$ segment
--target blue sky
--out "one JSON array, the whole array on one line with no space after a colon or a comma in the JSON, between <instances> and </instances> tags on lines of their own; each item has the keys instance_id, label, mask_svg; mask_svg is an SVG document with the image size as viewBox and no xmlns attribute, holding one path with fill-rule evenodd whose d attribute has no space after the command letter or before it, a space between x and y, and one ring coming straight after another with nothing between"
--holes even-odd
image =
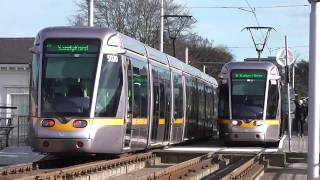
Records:
<instances>
[{"instance_id":1,"label":"blue sky","mask_svg":"<svg viewBox=\"0 0 320 180\"><path fill-rule=\"evenodd\" d=\"M76 0L30 0L26 1L18 0L2 0L0 8L0 37L33 37L41 29L48 26L59 26L68 25L68 17L76 14L77 8L75 4ZM193 31L213 41L214 45L230 47L231 51L237 60L241 60L247 57L257 57L249 32L241 31L245 26L257 26L257 23L252 13L237 9L209 8L190 8L191 13L197 21L194 27ZM284 46L284 36L288 35L288 42L296 56L300 59L308 59L309 12L311 7L295 7L291 8L257 8L256 11L257 18L261 26L273 26L277 31L272 31L266 48L262 56L266 57L270 55L271 48L271 55L275 55L278 47ZM245 0L180 0L187 7L203 6L218 7L247 7L248 5ZM308 5L308 0L247 0L252 7L262 7L296 5Z\"/></svg>"}]
</instances>

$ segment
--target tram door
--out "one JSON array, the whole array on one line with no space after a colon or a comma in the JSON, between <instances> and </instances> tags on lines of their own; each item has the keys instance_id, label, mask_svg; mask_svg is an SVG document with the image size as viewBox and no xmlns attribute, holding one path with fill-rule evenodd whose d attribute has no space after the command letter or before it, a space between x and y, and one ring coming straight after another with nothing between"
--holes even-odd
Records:
<instances>
[{"instance_id":1,"label":"tram door","mask_svg":"<svg viewBox=\"0 0 320 180\"><path fill-rule=\"evenodd\" d=\"M165 78L162 74L166 71L160 67L154 66L152 68L153 92L153 108L151 128L151 144L157 144L162 143L164 138L165 122L165 104L166 100L165 93Z\"/></svg>"},{"instance_id":2,"label":"tram door","mask_svg":"<svg viewBox=\"0 0 320 180\"><path fill-rule=\"evenodd\" d=\"M125 146L130 147L134 149L143 149L147 146L148 132L148 110L149 112L148 103L148 96L149 91L148 74L147 62L142 61L135 59L131 58L127 61L128 63L127 75L128 81L128 103L126 125L126 135Z\"/></svg>"},{"instance_id":3,"label":"tram door","mask_svg":"<svg viewBox=\"0 0 320 180\"><path fill-rule=\"evenodd\" d=\"M171 135L171 143L174 143L181 142L183 138L182 136L183 134L184 123L183 110L183 92L182 79L182 75L175 72L172 72L173 82L173 86L172 84L173 90L172 89L173 97L173 112L172 116Z\"/></svg>"}]
</instances>

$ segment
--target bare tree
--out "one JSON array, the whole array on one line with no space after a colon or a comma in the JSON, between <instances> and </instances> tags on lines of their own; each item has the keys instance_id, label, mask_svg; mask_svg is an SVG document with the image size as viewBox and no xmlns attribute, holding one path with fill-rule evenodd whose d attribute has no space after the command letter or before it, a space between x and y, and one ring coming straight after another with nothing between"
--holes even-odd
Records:
<instances>
[{"instance_id":1,"label":"bare tree","mask_svg":"<svg viewBox=\"0 0 320 180\"><path fill-rule=\"evenodd\" d=\"M158 39L160 31L160 14L161 0L100 0L95 2L94 15L95 16L94 21L95 26L102 26L109 27L134 38L153 47L158 47ZM69 20L72 25L81 26L87 24L87 10L88 4L87 0L83 0L76 4L79 8L78 13L69 19ZM187 9L178 3L174 0L167 0L165 6L166 14L180 14L180 15L188 13ZM170 25L177 25L181 26L180 19L175 19L174 21L170 21ZM184 29L190 28L192 23L195 23L190 21L190 23L183 23Z\"/></svg>"},{"instance_id":2,"label":"bare tree","mask_svg":"<svg viewBox=\"0 0 320 180\"><path fill-rule=\"evenodd\" d=\"M95 0L94 21L95 26L108 27L116 30L140 41L150 46L158 48L160 31L160 7L161 0ZM189 32L195 22L193 19L174 17L166 19L164 37L164 51L169 54L173 55L172 49L173 45L169 36L169 30L178 34L174 34L177 41L175 46L177 50L176 56L180 59L184 59L185 47L189 47L189 58L192 65L202 70L202 65L207 65L207 72L212 75L218 74L223 63L230 61L233 58L231 53L226 48L213 46L213 42L198 35ZM77 26L83 26L87 24L88 0L81 0L77 5L79 8L78 13L69 19L70 24ZM175 0L165 0L165 15L190 15L189 11Z\"/></svg>"}]
</instances>

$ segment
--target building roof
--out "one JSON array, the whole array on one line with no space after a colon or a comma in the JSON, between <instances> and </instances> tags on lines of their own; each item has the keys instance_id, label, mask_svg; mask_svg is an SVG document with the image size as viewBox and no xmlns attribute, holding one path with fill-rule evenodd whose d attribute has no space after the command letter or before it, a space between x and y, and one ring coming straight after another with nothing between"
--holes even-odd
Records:
<instances>
[{"instance_id":1,"label":"building roof","mask_svg":"<svg viewBox=\"0 0 320 180\"><path fill-rule=\"evenodd\" d=\"M33 46L34 38L0 38L0 64L27 64L31 63L32 59L32 53L28 50Z\"/></svg>"}]
</instances>

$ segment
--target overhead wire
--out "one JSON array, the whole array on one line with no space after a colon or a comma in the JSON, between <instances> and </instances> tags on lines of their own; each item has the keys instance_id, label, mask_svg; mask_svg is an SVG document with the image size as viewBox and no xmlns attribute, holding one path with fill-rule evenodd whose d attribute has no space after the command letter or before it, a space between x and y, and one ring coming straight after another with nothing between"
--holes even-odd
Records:
<instances>
[{"instance_id":1,"label":"overhead wire","mask_svg":"<svg viewBox=\"0 0 320 180\"><path fill-rule=\"evenodd\" d=\"M202 9L236 9L252 13L254 17L255 21L258 26L260 26L260 24L259 20L257 16L256 10L259 9L270 9L289 8L293 8L302 7L300 8L306 7L310 7L310 5L308 4L303 4L285 5L266 6L252 6L249 2L248 0L245 0L247 6L188 6L185 8ZM248 46L229 46L231 47L224 46L224 47L232 49L251 48L253 47ZM298 45L294 46L290 46L289 48L307 48L310 46L304 45ZM270 49L281 48L280 46L278 47L270 48L266 43L266 48L270 50ZM263 34L260 29L261 36L263 36Z\"/></svg>"},{"instance_id":2,"label":"overhead wire","mask_svg":"<svg viewBox=\"0 0 320 180\"><path fill-rule=\"evenodd\" d=\"M248 7L242 6L187 6L187 8L191 8L198 9L196 8L203 9L249 9ZM304 7L308 7L311 5L306 4L303 4L299 5L285 5L269 6L255 6L251 8L258 9L268 9L285 8L289 8Z\"/></svg>"},{"instance_id":3,"label":"overhead wire","mask_svg":"<svg viewBox=\"0 0 320 180\"><path fill-rule=\"evenodd\" d=\"M248 0L245 0L246 3L249 8L250 8L253 15L255 19L257 26L260 27L260 24L256 13L256 9L252 7ZM264 39L264 37L264 36L261 28L260 30L261 38ZM269 46L268 48L267 42L265 42L266 44L265 43L266 48L270 49L269 48ZM267 33L266 36L268 35L269 31L268 29L268 32L265 33ZM267 38L269 37L265 37L266 38ZM262 53L263 55L263 50Z\"/></svg>"}]
</instances>

